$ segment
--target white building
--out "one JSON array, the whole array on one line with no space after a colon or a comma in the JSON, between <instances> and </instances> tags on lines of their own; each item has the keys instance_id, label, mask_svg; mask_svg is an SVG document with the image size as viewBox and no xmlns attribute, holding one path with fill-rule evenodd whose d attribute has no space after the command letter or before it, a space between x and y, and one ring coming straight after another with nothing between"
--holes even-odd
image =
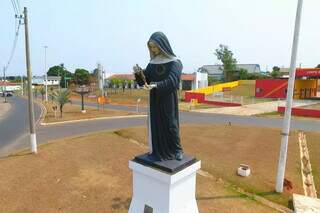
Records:
<instances>
[{"instance_id":1,"label":"white building","mask_svg":"<svg viewBox=\"0 0 320 213\"><path fill-rule=\"evenodd\" d=\"M12 83L8 82L0 81L0 91L1 93L6 90L7 91L18 91L22 89L22 88L21 84L16 83Z\"/></svg>"},{"instance_id":2,"label":"white building","mask_svg":"<svg viewBox=\"0 0 320 213\"><path fill-rule=\"evenodd\" d=\"M35 85L41 85L54 86L58 86L60 84L61 78L60 76L49 76L47 77L47 81L45 81L45 76L34 76L32 79L32 84Z\"/></svg>"},{"instance_id":3,"label":"white building","mask_svg":"<svg viewBox=\"0 0 320 213\"><path fill-rule=\"evenodd\" d=\"M201 88L208 87L208 75L207 73L195 72L196 73L188 74L182 74L181 76L180 89L185 90L193 90Z\"/></svg>"}]
</instances>

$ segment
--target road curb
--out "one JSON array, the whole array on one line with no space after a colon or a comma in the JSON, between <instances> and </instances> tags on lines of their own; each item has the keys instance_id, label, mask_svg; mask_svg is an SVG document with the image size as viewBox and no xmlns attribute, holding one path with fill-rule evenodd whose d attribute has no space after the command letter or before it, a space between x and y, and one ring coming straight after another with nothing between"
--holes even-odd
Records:
<instances>
[{"instance_id":1,"label":"road curb","mask_svg":"<svg viewBox=\"0 0 320 213\"><path fill-rule=\"evenodd\" d=\"M41 110L41 113L38 120L36 121L36 125L37 127L42 124L44 120L47 113L47 112L46 108L43 103L37 100L34 102L39 105Z\"/></svg>"},{"instance_id":2,"label":"road curb","mask_svg":"<svg viewBox=\"0 0 320 213\"><path fill-rule=\"evenodd\" d=\"M131 115L127 116L121 116L105 117L92 118L84 119L75 120L65 121L49 123L46 123L42 122L41 125L43 126L56 125L70 123L82 122L86 121L101 120L108 120L117 119L130 118L134 118L147 117L147 115Z\"/></svg>"}]
</instances>

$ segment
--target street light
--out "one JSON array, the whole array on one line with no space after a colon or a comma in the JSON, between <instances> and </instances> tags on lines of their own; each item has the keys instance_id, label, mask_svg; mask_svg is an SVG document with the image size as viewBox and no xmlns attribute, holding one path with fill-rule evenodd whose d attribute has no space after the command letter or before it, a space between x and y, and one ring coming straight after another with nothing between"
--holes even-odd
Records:
<instances>
[{"instance_id":1,"label":"street light","mask_svg":"<svg viewBox=\"0 0 320 213\"><path fill-rule=\"evenodd\" d=\"M5 65L3 69L4 83L4 88L3 92L4 96L4 103L7 103L7 99L6 84L6 67Z\"/></svg>"},{"instance_id":2,"label":"street light","mask_svg":"<svg viewBox=\"0 0 320 213\"><path fill-rule=\"evenodd\" d=\"M44 46L44 55L45 53L44 57L45 55L44 59L44 63L45 77L45 101L48 102L48 90L47 86L48 82L47 70L46 57L46 51L48 47L49 46Z\"/></svg>"}]
</instances>

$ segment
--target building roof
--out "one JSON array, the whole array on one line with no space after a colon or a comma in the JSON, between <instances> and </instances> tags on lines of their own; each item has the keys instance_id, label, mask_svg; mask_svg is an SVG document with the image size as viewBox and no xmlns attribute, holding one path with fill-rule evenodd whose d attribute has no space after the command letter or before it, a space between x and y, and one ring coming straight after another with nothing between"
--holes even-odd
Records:
<instances>
[{"instance_id":1,"label":"building roof","mask_svg":"<svg viewBox=\"0 0 320 213\"><path fill-rule=\"evenodd\" d=\"M210 75L215 75L219 74L221 75L223 71L223 65L205 65L200 68L199 68L201 72L206 72ZM244 69L245 69L249 72L247 73L258 73L262 70L260 70L260 65L258 64L237 64L236 66L237 70Z\"/></svg>"},{"instance_id":2,"label":"building roof","mask_svg":"<svg viewBox=\"0 0 320 213\"><path fill-rule=\"evenodd\" d=\"M19 86L22 84L16 83L7 82L5 83L4 81L0 81L0 86L6 86L4 85L9 86Z\"/></svg>"},{"instance_id":3,"label":"building roof","mask_svg":"<svg viewBox=\"0 0 320 213\"><path fill-rule=\"evenodd\" d=\"M181 76L181 80L187 81L191 81L195 80L195 75L193 74L182 74Z\"/></svg>"},{"instance_id":4,"label":"building roof","mask_svg":"<svg viewBox=\"0 0 320 213\"><path fill-rule=\"evenodd\" d=\"M60 81L61 80L61 76L47 76L47 80L51 80L54 81L52 80ZM45 76L34 76L33 75L32 80L43 80L44 81L45 80Z\"/></svg>"},{"instance_id":5,"label":"building roof","mask_svg":"<svg viewBox=\"0 0 320 213\"><path fill-rule=\"evenodd\" d=\"M116 78L128 80L133 80L135 79L133 74L115 74L111 76L106 79L114 79Z\"/></svg>"}]
</instances>

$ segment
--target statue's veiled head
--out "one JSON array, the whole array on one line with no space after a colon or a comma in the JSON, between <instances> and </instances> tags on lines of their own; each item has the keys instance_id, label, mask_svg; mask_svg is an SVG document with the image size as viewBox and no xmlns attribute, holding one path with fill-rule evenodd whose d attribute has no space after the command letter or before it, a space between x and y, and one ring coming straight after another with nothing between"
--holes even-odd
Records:
<instances>
[{"instance_id":1,"label":"statue's veiled head","mask_svg":"<svg viewBox=\"0 0 320 213\"><path fill-rule=\"evenodd\" d=\"M160 32L156 32L152 34L148 42L148 46L150 54L151 59L159 55L162 55L168 58L172 58L176 57L171 48L169 41L164 33Z\"/></svg>"}]
</instances>

